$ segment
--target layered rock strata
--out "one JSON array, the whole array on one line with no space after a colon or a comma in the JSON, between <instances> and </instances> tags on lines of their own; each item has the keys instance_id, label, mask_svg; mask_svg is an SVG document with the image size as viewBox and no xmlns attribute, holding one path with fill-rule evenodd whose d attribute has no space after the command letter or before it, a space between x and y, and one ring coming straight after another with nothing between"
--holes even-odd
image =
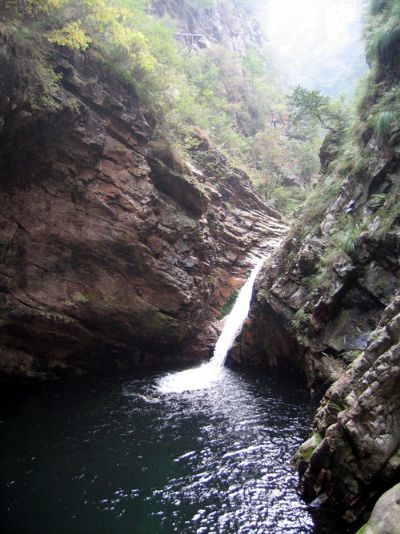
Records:
<instances>
[{"instance_id":1,"label":"layered rock strata","mask_svg":"<svg viewBox=\"0 0 400 534\"><path fill-rule=\"evenodd\" d=\"M344 523L358 523L366 516L380 494L391 487L400 477L400 353L400 295L385 310L378 328L371 335L366 350L354 361L346 372L327 392L317 412L312 429L313 436L300 449L297 458L302 475L302 491L308 501L318 500L319 516L324 515L324 503L329 501L329 511L337 509L337 526L331 524L320 528L320 532L340 531L340 519Z\"/></svg>"},{"instance_id":2,"label":"layered rock strata","mask_svg":"<svg viewBox=\"0 0 400 534\"><path fill-rule=\"evenodd\" d=\"M251 254L267 250L285 229L278 214L267 208L254 192L246 175L234 167L199 134L198 146L193 148L191 162L178 161L161 140L153 141L155 120L138 99L131 87L90 53L81 56L55 50L51 62L56 72L62 75L62 88L55 97L56 107L37 114L27 102L31 79L15 58L16 48L12 40L2 33L1 63L2 89L0 108L2 114L0 189L0 374L4 377L54 378L59 376L199 359L207 356L217 331L212 326L228 296L242 283L251 262Z\"/></svg>"}]
</instances>

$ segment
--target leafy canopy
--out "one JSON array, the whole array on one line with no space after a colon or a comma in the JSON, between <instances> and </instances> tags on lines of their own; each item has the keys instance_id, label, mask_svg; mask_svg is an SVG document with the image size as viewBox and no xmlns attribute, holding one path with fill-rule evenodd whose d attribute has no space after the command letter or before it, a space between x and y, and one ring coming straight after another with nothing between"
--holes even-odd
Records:
<instances>
[{"instance_id":1,"label":"leafy canopy","mask_svg":"<svg viewBox=\"0 0 400 534\"><path fill-rule=\"evenodd\" d=\"M317 122L324 129L328 129L335 133L336 129L332 126L335 121L335 116L332 111L329 97L321 94L320 91L306 89L298 85L288 97L288 103L291 119L295 123L300 123L308 120L314 123Z\"/></svg>"}]
</instances>

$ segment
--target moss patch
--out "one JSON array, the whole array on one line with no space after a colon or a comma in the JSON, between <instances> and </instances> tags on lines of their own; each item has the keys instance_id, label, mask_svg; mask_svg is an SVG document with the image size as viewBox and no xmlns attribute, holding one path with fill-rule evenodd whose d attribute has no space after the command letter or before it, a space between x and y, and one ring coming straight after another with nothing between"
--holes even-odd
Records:
<instances>
[{"instance_id":1,"label":"moss patch","mask_svg":"<svg viewBox=\"0 0 400 534\"><path fill-rule=\"evenodd\" d=\"M87 296L80 292L74 292L72 299L76 302L81 303L85 303L89 302L90 299Z\"/></svg>"},{"instance_id":2,"label":"moss patch","mask_svg":"<svg viewBox=\"0 0 400 534\"><path fill-rule=\"evenodd\" d=\"M314 434L306 441L301 445L296 454L295 459L296 463L299 463L303 461L309 462L312 455L315 450L322 441L322 436L318 433Z\"/></svg>"}]
</instances>

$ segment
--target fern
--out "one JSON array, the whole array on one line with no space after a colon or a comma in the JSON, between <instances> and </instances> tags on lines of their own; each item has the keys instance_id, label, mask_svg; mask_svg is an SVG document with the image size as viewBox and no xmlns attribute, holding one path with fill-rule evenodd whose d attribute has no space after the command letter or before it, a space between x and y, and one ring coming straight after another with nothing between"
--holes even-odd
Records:
<instances>
[{"instance_id":1,"label":"fern","mask_svg":"<svg viewBox=\"0 0 400 534\"><path fill-rule=\"evenodd\" d=\"M309 319L309 314L303 309L305 308L300 308L295 314L293 318L290 322L290 324L294 329L298 330L302 328L303 327L305 327Z\"/></svg>"},{"instance_id":2,"label":"fern","mask_svg":"<svg viewBox=\"0 0 400 534\"><path fill-rule=\"evenodd\" d=\"M373 125L374 132L378 139L380 143L387 141L390 137L392 131L392 127L396 119L396 113L390 110L386 110L379 113L375 118Z\"/></svg>"},{"instance_id":3,"label":"fern","mask_svg":"<svg viewBox=\"0 0 400 534\"><path fill-rule=\"evenodd\" d=\"M318 267L319 268L319 272L313 275L308 276L304 281L307 288L311 291L315 291L319 294L328 288L330 284L330 277L329 270L325 267L320 264Z\"/></svg>"}]
</instances>

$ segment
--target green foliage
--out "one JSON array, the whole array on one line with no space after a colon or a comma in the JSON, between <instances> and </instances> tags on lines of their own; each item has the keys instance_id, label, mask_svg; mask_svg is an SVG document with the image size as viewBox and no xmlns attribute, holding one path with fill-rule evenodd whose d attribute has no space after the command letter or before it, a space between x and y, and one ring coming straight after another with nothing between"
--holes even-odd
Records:
<instances>
[{"instance_id":1,"label":"green foliage","mask_svg":"<svg viewBox=\"0 0 400 534\"><path fill-rule=\"evenodd\" d=\"M365 75L359 80L353 99L353 107L355 111L359 114L367 110L369 106L373 103L375 90L374 85L371 81L371 73L369 72Z\"/></svg>"},{"instance_id":2,"label":"green foliage","mask_svg":"<svg viewBox=\"0 0 400 534\"><path fill-rule=\"evenodd\" d=\"M369 124L373 129L378 141L382 145L389 145L392 137L400 131L400 87L396 85L382 94L380 99L370 108L367 118Z\"/></svg>"},{"instance_id":3,"label":"green foliage","mask_svg":"<svg viewBox=\"0 0 400 534\"><path fill-rule=\"evenodd\" d=\"M15 25L9 24L1 27L2 36L9 44L15 52L16 59L15 70L26 89L24 94L27 106L30 106L30 110L38 114L44 112L57 112L60 108L58 97L59 84L63 76L55 72L53 68L46 62L45 52L41 46L40 38L36 33L25 27L20 28L17 24Z\"/></svg>"},{"instance_id":4,"label":"green foliage","mask_svg":"<svg viewBox=\"0 0 400 534\"><path fill-rule=\"evenodd\" d=\"M16 0L12 7L18 15L20 34L40 49L41 59L38 65L46 65L45 59L49 43L95 56L132 86L157 117L157 136L166 138L171 146L175 146L183 159L193 146L193 128L198 127L205 131L220 150L230 157L234 163L247 171L269 203L287 212L296 208L305 196L304 184L312 182L318 171L318 130L311 128L303 138L291 138L283 128L273 128L270 123L271 111L285 113L286 104L266 52L250 47L242 54L217 44L195 52L177 42L175 24L169 18L157 19L147 12L148 0L30 0L24 3ZM39 89L35 89L34 107L43 107L55 112L58 107L56 95L60 80L53 79L49 71ZM182 9L207 9L223 3L228 15L233 8L233 0L183 0ZM235 9L246 11L250 1L235 2Z\"/></svg>"},{"instance_id":5,"label":"green foliage","mask_svg":"<svg viewBox=\"0 0 400 534\"><path fill-rule=\"evenodd\" d=\"M73 50L86 50L91 42L91 39L82 28L82 24L80 20L68 22L61 29L50 32L47 37L50 42L61 46L65 46Z\"/></svg>"},{"instance_id":6,"label":"green foliage","mask_svg":"<svg viewBox=\"0 0 400 534\"><path fill-rule=\"evenodd\" d=\"M339 250L350 256L355 250L358 238L362 232L366 227L366 222L361 223L357 223L353 217L349 215L342 215L337 218L334 235L331 237L333 245Z\"/></svg>"},{"instance_id":7,"label":"green foliage","mask_svg":"<svg viewBox=\"0 0 400 534\"><path fill-rule=\"evenodd\" d=\"M388 72L399 65L400 39L400 2L397 0L374 0L371 6L371 14L366 32L367 46L367 58L372 63L376 62Z\"/></svg>"},{"instance_id":8,"label":"green foliage","mask_svg":"<svg viewBox=\"0 0 400 534\"><path fill-rule=\"evenodd\" d=\"M73 301L80 303L85 303L89 302L90 299L87 296L80 292L74 292L74 293L72 297Z\"/></svg>"},{"instance_id":9,"label":"green foliage","mask_svg":"<svg viewBox=\"0 0 400 534\"><path fill-rule=\"evenodd\" d=\"M229 296L227 300L221 309L219 318L221 319L223 318L230 313L234 305L238 295L238 291L234 290Z\"/></svg>"},{"instance_id":10,"label":"green foliage","mask_svg":"<svg viewBox=\"0 0 400 534\"><path fill-rule=\"evenodd\" d=\"M316 177L320 167L320 163L318 155L319 147L319 141L317 137L302 142L296 140L292 140L290 148L293 153L300 178L306 184L310 184L313 178Z\"/></svg>"},{"instance_id":11,"label":"green foliage","mask_svg":"<svg viewBox=\"0 0 400 534\"><path fill-rule=\"evenodd\" d=\"M250 76L250 83L251 91L254 95L255 87L255 82L257 78L262 78L265 72L265 61L257 50L253 48L247 48L245 56L243 60L243 64L248 72Z\"/></svg>"},{"instance_id":12,"label":"green foliage","mask_svg":"<svg viewBox=\"0 0 400 534\"><path fill-rule=\"evenodd\" d=\"M32 0L31 4L33 11L46 14L45 24L50 22L54 27L46 35L48 40L52 43L75 50L85 51L93 41L100 48L105 56L109 55L116 59L116 53L119 52L119 61L125 63L126 68L130 69L138 67L144 71L150 71L155 67L156 59L152 52L152 48L146 35L146 29L151 18L145 11L146 3L141 0Z\"/></svg>"},{"instance_id":13,"label":"green foliage","mask_svg":"<svg viewBox=\"0 0 400 534\"><path fill-rule=\"evenodd\" d=\"M37 99L32 105L33 110L34 109L39 109L41 108L53 113L57 111L61 108L60 104L50 95L46 94L41 94Z\"/></svg>"},{"instance_id":14,"label":"green foliage","mask_svg":"<svg viewBox=\"0 0 400 534\"><path fill-rule=\"evenodd\" d=\"M373 118L372 122L374 131L378 139L381 143L388 140L390 136L392 129L392 125L396 118L396 114L391 110L385 110L377 113Z\"/></svg>"},{"instance_id":15,"label":"green foliage","mask_svg":"<svg viewBox=\"0 0 400 534\"><path fill-rule=\"evenodd\" d=\"M282 129L267 125L263 130L259 132L252 138L252 142L248 149L247 155L250 169L256 188L272 206L284 213L288 214L301 204L306 195L306 188L317 175L319 168L319 159L318 155L319 141L317 137L305 140L293 139Z\"/></svg>"},{"instance_id":16,"label":"green foliage","mask_svg":"<svg viewBox=\"0 0 400 534\"><path fill-rule=\"evenodd\" d=\"M306 199L305 205L299 220L298 224L310 226L310 229L320 224L330 204L336 197L342 184L340 178L333 175L329 175L323 179L313 187L310 190Z\"/></svg>"},{"instance_id":17,"label":"green foliage","mask_svg":"<svg viewBox=\"0 0 400 534\"><path fill-rule=\"evenodd\" d=\"M374 15L376 15L380 13L384 10L387 5L387 0L372 0L371 5L371 13Z\"/></svg>"},{"instance_id":18,"label":"green foliage","mask_svg":"<svg viewBox=\"0 0 400 534\"><path fill-rule=\"evenodd\" d=\"M295 330L296 339L299 344L305 346L308 344L309 329L309 325L310 315L303 309L305 308L300 308L294 315L293 319L290 322L291 327Z\"/></svg>"},{"instance_id":19,"label":"green foliage","mask_svg":"<svg viewBox=\"0 0 400 534\"><path fill-rule=\"evenodd\" d=\"M349 215L339 215L336 218L335 223L330 236L326 239L325 248L320 257L317 267L317 272L306 279L306 285L312 291L322 292L330 287L332 278L335 268L350 261L350 257L356 249L357 242L362 232L367 226L367 220L363 223L358 223Z\"/></svg>"},{"instance_id":20,"label":"green foliage","mask_svg":"<svg viewBox=\"0 0 400 534\"><path fill-rule=\"evenodd\" d=\"M377 218L379 225L375 234L377 238L385 239L396 223L398 224L400 220L400 185L397 181L389 195L386 195L386 200L376 212L373 216Z\"/></svg>"},{"instance_id":21,"label":"green foliage","mask_svg":"<svg viewBox=\"0 0 400 534\"><path fill-rule=\"evenodd\" d=\"M290 321L291 326L297 330L299 330L303 327L304 328L307 324L309 320L309 314L303 309L305 308L301 308L294 314L294 318Z\"/></svg>"},{"instance_id":22,"label":"green foliage","mask_svg":"<svg viewBox=\"0 0 400 534\"><path fill-rule=\"evenodd\" d=\"M352 137L344 139L340 147L339 154L334 163L334 169L339 175L345 176L350 172L354 174L364 170L368 163L368 157L363 152L362 147L360 147L357 140Z\"/></svg>"},{"instance_id":23,"label":"green foliage","mask_svg":"<svg viewBox=\"0 0 400 534\"><path fill-rule=\"evenodd\" d=\"M363 351L360 349L353 349L351 350L346 352L341 355L342 358L346 364L349 364L355 360Z\"/></svg>"},{"instance_id":24,"label":"green foliage","mask_svg":"<svg viewBox=\"0 0 400 534\"><path fill-rule=\"evenodd\" d=\"M320 295L331 290L340 272L339 268L354 261L357 248L367 231L370 239L381 240L392 239L400 221L400 188L398 175L388 176L392 186L383 192L373 195L368 202L368 211L361 214L357 211L348 215L339 213L333 201L337 198L342 184L351 175L363 180L365 174L370 175L371 143L366 144L373 134L378 143L379 148L387 150L389 157L398 157L400 150L400 36L400 0L373 1L367 36L369 56L372 67L368 77L362 80L351 107L340 102L336 122L330 123L340 131L336 145L331 147L333 153L338 153L329 167L327 175L313 185L291 232L294 240L301 242L309 232L317 236L320 231L318 227L328 212L330 216L330 223L324 227L324 246L314 274L306 278L305 285L314 293ZM293 118L299 122L313 121L324 125L332 110L331 103L322 95L298 87L289 98ZM348 362L359 353L346 354L344 360ZM295 326L299 323L295 318Z\"/></svg>"},{"instance_id":25,"label":"green foliage","mask_svg":"<svg viewBox=\"0 0 400 534\"><path fill-rule=\"evenodd\" d=\"M318 123L324 129L328 129L335 133L343 119L338 108L334 109L328 96L322 95L320 91L312 90L297 86L288 97L288 103L291 119L295 124L308 121L312 124Z\"/></svg>"},{"instance_id":26,"label":"green foliage","mask_svg":"<svg viewBox=\"0 0 400 534\"><path fill-rule=\"evenodd\" d=\"M320 265L319 271L315 274L308 276L304 281L307 288L312 292L318 292L318 294L329 288L330 284L330 274L328 270Z\"/></svg>"}]
</instances>

